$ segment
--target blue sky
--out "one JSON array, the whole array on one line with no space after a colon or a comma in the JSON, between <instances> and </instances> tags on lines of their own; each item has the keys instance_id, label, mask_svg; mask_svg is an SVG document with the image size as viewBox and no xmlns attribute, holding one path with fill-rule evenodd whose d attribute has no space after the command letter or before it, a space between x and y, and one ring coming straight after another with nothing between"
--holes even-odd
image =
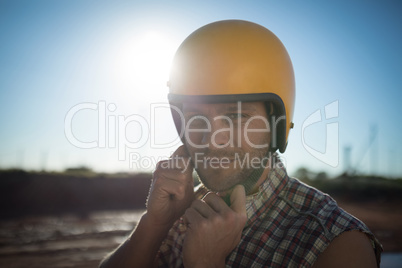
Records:
<instances>
[{"instance_id":1,"label":"blue sky","mask_svg":"<svg viewBox=\"0 0 402 268\"><path fill-rule=\"evenodd\" d=\"M283 1L17 1L0 1L0 125L0 168L18 167L33 169L61 170L68 167L86 165L96 170L109 172L122 171L152 170L152 162L168 156L178 145L174 128L166 108L157 110L151 114L151 103L166 103L167 81L170 61L177 47L186 36L201 26L214 21L226 19L242 19L259 23L274 32L282 41L288 50L295 69L296 89L295 129L290 133L288 149L282 157L291 173L301 166L317 171L324 171L336 175L344 170L344 147L351 147L349 164L361 173L373 173L396 177L402 177L402 147L399 141L402 132L401 81L402 4L398 1ZM97 141L96 148L76 148L65 134L65 122L70 110L78 105L95 108L77 111L69 125L76 138L87 143ZM140 148L126 148L122 142L123 136L113 135L119 124L125 139ZM172 143L164 148L152 145L148 136L154 140ZM320 112L323 120L309 125L312 116ZM106 127L98 126L99 117L106 119ZM160 123L154 126L152 116Z\"/></svg>"}]
</instances>

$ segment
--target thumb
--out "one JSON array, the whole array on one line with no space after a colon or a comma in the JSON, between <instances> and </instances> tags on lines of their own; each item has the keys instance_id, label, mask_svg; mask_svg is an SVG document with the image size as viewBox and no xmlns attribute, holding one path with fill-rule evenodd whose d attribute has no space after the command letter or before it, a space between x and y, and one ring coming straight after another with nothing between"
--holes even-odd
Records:
<instances>
[{"instance_id":1,"label":"thumb","mask_svg":"<svg viewBox=\"0 0 402 268\"><path fill-rule=\"evenodd\" d=\"M172 162L174 167L182 170L182 172L188 172L192 173L193 166L191 160L191 159L185 146L183 145L181 145L174 151L170 157L170 159L174 162Z\"/></svg>"},{"instance_id":2,"label":"thumb","mask_svg":"<svg viewBox=\"0 0 402 268\"><path fill-rule=\"evenodd\" d=\"M181 157L189 157L189 155L185 146L186 145L182 145L180 146L172 153L171 158L178 157L178 156Z\"/></svg>"},{"instance_id":3,"label":"thumb","mask_svg":"<svg viewBox=\"0 0 402 268\"><path fill-rule=\"evenodd\" d=\"M246 215L246 199L245 190L243 185L237 185L233 190L230 196L231 208L233 210L238 213L240 213Z\"/></svg>"}]
</instances>

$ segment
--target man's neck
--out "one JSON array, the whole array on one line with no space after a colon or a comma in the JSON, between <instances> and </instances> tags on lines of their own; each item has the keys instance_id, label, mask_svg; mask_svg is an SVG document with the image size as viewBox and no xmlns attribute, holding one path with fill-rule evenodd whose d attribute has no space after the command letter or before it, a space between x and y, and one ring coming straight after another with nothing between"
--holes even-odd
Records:
<instances>
[{"instance_id":1,"label":"man's neck","mask_svg":"<svg viewBox=\"0 0 402 268\"><path fill-rule=\"evenodd\" d=\"M270 162L269 160L268 163L259 179L258 180L251 192L248 194L254 194L259 191L259 187L267 178L271 169ZM271 158L270 159L271 161Z\"/></svg>"}]
</instances>

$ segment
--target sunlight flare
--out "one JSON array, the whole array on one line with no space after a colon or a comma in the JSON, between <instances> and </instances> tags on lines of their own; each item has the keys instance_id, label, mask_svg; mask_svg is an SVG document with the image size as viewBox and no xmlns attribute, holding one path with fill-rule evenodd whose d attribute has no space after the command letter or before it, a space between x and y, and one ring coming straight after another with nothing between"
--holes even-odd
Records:
<instances>
[{"instance_id":1,"label":"sunlight flare","mask_svg":"<svg viewBox=\"0 0 402 268\"><path fill-rule=\"evenodd\" d=\"M120 44L115 58L113 72L117 87L124 91L124 96L128 94L138 100L155 101L166 100L167 89L166 84L168 79L171 62L176 48L171 40L167 37L157 32L148 32L140 36L136 36L131 39L126 41L122 44Z\"/></svg>"}]
</instances>

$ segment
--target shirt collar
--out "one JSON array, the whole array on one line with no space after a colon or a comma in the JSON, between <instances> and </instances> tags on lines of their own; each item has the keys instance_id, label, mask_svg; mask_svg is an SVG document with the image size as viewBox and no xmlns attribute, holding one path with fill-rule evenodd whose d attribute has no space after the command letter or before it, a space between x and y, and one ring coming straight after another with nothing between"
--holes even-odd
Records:
<instances>
[{"instance_id":1,"label":"shirt collar","mask_svg":"<svg viewBox=\"0 0 402 268\"><path fill-rule=\"evenodd\" d=\"M246 226L250 224L260 217L264 215L268 211L276 197L280 192L286 185L288 181L288 176L283 164L279 159L280 158L276 158L266 180L259 186L258 192L252 195L247 196L246 201L246 208L248 220Z\"/></svg>"}]
</instances>

